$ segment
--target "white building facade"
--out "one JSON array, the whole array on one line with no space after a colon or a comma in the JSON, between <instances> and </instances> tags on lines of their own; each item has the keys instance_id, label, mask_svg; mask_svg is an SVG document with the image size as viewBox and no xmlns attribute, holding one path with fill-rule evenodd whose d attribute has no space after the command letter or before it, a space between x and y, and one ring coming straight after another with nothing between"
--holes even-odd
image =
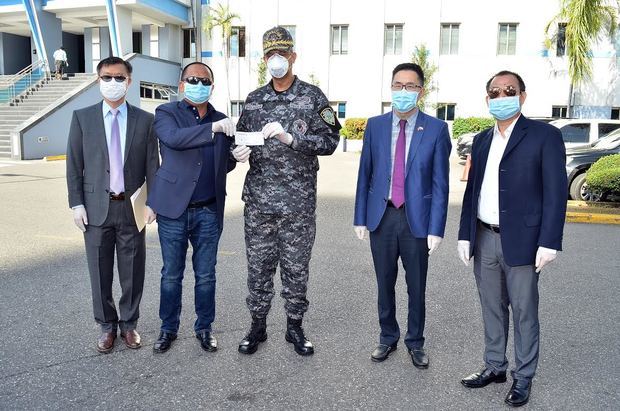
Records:
<instances>
[{"instance_id":1,"label":"white building facade","mask_svg":"<svg viewBox=\"0 0 620 411\"><path fill-rule=\"evenodd\" d=\"M321 0L309 1L287 0L237 0L202 1L205 16L221 3L241 17L233 21L233 34L228 44L228 71L225 67L221 30L215 29L211 35L202 34L202 59L214 68L216 79L216 86L212 102L219 109L237 116L247 93L258 86L258 67L262 54L262 33L275 25L287 26L294 35L298 57L293 71L304 81L314 80L328 97L340 118L373 116L389 110L391 71L397 64L410 61L416 46L425 45L430 52L429 58L438 68L432 82L437 89L427 97L426 112L447 120L457 117L488 116L485 100L485 83L494 72L505 69L519 72L526 83L528 98L523 110L525 115L539 117L565 117L569 96L568 66L561 39L554 40L551 48L545 50L545 26L559 11L559 0L477 0L473 1L451 0L388 0L363 2L352 0ZM573 102L575 117L618 118L620 103L617 62L620 55L617 41L603 38L593 49L593 80L576 91Z\"/></svg>"}]
</instances>

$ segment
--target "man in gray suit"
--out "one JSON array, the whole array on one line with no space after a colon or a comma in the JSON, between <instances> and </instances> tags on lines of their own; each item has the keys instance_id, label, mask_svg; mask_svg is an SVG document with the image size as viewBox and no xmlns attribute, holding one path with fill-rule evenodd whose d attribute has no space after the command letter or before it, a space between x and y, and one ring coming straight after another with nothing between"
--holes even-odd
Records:
<instances>
[{"instance_id":1,"label":"man in gray suit","mask_svg":"<svg viewBox=\"0 0 620 411\"><path fill-rule=\"evenodd\" d=\"M157 141L152 129L153 115L125 102L126 91L131 82L132 67L129 63L117 57L110 57L100 61L97 67L98 79L103 101L74 112L69 134L67 153L67 178L69 205L72 209L75 224L84 234L86 253L91 282L93 306L95 321L100 324L102 333L97 343L97 350L102 353L109 353L113 348L119 327L126 346L135 350L141 346L140 337L136 330L145 273L145 230L138 231L133 214L130 197L146 181L149 186L159 166ZM118 261L117 266L122 293L119 303L120 318L117 313L112 293L114 258L115 249ZM147 205L144 220L150 224L155 218L155 214Z\"/></svg>"}]
</instances>

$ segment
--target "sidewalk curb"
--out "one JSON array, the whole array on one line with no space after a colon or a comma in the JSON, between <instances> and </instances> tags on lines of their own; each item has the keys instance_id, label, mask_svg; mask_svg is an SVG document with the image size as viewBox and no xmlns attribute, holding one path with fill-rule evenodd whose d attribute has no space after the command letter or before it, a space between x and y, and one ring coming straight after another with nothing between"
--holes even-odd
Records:
<instances>
[{"instance_id":1,"label":"sidewalk curb","mask_svg":"<svg viewBox=\"0 0 620 411\"><path fill-rule=\"evenodd\" d=\"M53 161L66 160L66 155L58 155L54 156L48 156L44 157L44 160L47 161Z\"/></svg>"},{"instance_id":2,"label":"sidewalk curb","mask_svg":"<svg viewBox=\"0 0 620 411\"><path fill-rule=\"evenodd\" d=\"M599 224L603 224L620 225L620 214L603 214L583 212L566 212L566 222L571 223L582 223Z\"/></svg>"}]
</instances>

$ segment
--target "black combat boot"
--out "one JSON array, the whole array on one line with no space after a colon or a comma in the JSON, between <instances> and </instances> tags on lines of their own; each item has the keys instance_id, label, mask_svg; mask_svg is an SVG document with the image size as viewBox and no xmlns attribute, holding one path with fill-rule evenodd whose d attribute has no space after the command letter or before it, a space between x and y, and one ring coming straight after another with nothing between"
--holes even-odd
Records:
<instances>
[{"instance_id":1,"label":"black combat boot","mask_svg":"<svg viewBox=\"0 0 620 411\"><path fill-rule=\"evenodd\" d=\"M241 353L250 355L256 352L258 347L260 343L267 340L266 323L266 318L257 318L253 317L251 326L250 331L246 335L239 345L238 350Z\"/></svg>"},{"instance_id":2,"label":"black combat boot","mask_svg":"<svg viewBox=\"0 0 620 411\"><path fill-rule=\"evenodd\" d=\"M298 320L287 317L287 331L285 335L285 340L288 342L293 344L296 352L300 355L306 356L307 355L311 355L314 353L314 349L312 343L305 338L304 331L302 327L302 319L298 319Z\"/></svg>"}]
</instances>

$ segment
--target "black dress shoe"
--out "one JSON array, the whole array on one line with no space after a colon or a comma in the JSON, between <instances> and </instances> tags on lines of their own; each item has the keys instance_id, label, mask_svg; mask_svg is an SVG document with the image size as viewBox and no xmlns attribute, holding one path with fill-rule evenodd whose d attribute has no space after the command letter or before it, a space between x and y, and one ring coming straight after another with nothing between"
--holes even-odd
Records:
<instances>
[{"instance_id":1,"label":"black dress shoe","mask_svg":"<svg viewBox=\"0 0 620 411\"><path fill-rule=\"evenodd\" d=\"M429 365L429 361L428 357L423 348L419 348L415 349L409 349L409 353L411 356L412 361L415 367L421 369L426 369Z\"/></svg>"},{"instance_id":2,"label":"black dress shoe","mask_svg":"<svg viewBox=\"0 0 620 411\"><path fill-rule=\"evenodd\" d=\"M511 406L515 407L519 407L526 404L529 400L529 397L531 389L531 381L524 379L514 379L512 386L505 399L505 403Z\"/></svg>"},{"instance_id":3,"label":"black dress shoe","mask_svg":"<svg viewBox=\"0 0 620 411\"><path fill-rule=\"evenodd\" d=\"M397 347L397 343L391 345L379 344L371 354L371 360L375 362L381 362L387 359L392 352L396 351Z\"/></svg>"},{"instance_id":4,"label":"black dress shoe","mask_svg":"<svg viewBox=\"0 0 620 411\"><path fill-rule=\"evenodd\" d=\"M303 356L312 355L314 352L313 344L305 337L304 331L301 325L303 320L295 320L288 317L287 324L287 330L285 336L286 341L293 344L296 353Z\"/></svg>"},{"instance_id":5,"label":"black dress shoe","mask_svg":"<svg viewBox=\"0 0 620 411\"><path fill-rule=\"evenodd\" d=\"M153 346L153 351L156 353L163 353L169 350L173 341L176 340L177 336L178 335L166 332L162 331Z\"/></svg>"},{"instance_id":6,"label":"black dress shoe","mask_svg":"<svg viewBox=\"0 0 620 411\"><path fill-rule=\"evenodd\" d=\"M241 353L250 355L256 352L259 344L267 340L266 323L266 318L258 319L260 318L254 318L252 322L250 330L242 340L239 344L238 351Z\"/></svg>"},{"instance_id":7,"label":"black dress shoe","mask_svg":"<svg viewBox=\"0 0 620 411\"><path fill-rule=\"evenodd\" d=\"M461 380L461 384L469 388L480 388L484 387L493 382L498 383L502 383L506 382L506 373L504 372L495 373L491 368L485 368L481 371L473 374Z\"/></svg>"},{"instance_id":8,"label":"black dress shoe","mask_svg":"<svg viewBox=\"0 0 620 411\"><path fill-rule=\"evenodd\" d=\"M217 350L217 340L212 336L210 332L206 331L196 334L196 338L200 341L200 344L203 350L210 352L213 352Z\"/></svg>"}]
</instances>

